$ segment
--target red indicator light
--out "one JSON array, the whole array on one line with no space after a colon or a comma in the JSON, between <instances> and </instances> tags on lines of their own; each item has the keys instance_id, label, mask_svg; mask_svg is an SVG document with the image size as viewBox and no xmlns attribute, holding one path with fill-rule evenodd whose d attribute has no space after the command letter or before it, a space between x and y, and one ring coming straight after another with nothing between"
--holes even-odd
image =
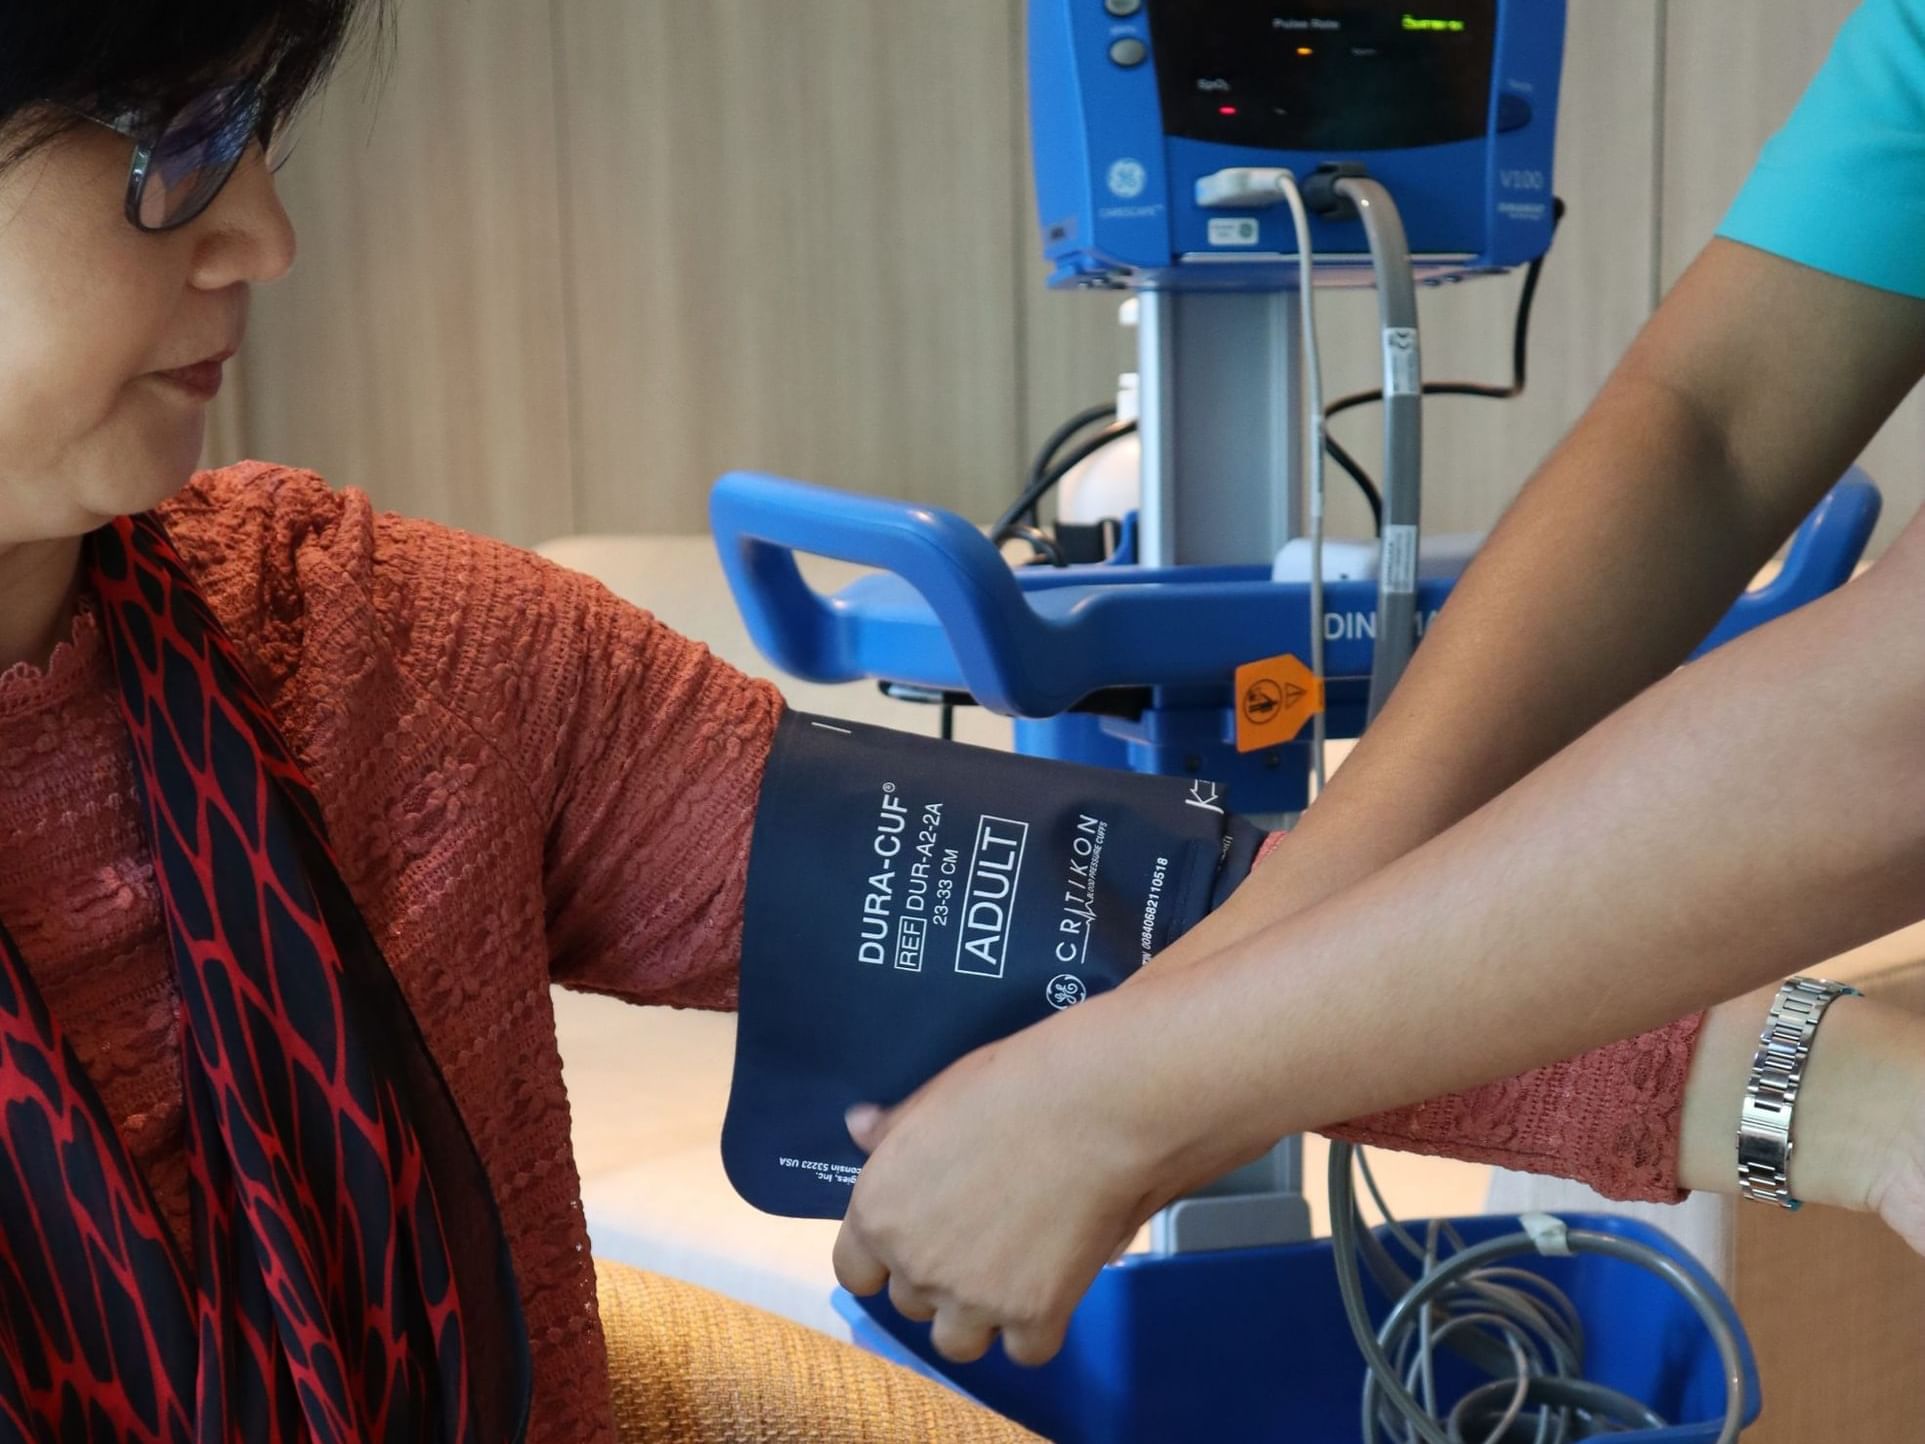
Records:
<instances>
[{"instance_id":1,"label":"red indicator light","mask_svg":"<svg viewBox=\"0 0 1925 1444\"><path fill-rule=\"evenodd\" d=\"M1219 107L1219 114L1225 116L1234 116L1238 114L1238 107L1227 105Z\"/></svg>"}]
</instances>

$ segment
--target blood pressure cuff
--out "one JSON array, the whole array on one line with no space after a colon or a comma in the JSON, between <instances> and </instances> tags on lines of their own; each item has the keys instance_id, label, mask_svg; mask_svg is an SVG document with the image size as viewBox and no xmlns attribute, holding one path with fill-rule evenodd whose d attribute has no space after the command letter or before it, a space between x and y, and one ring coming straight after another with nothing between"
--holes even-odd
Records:
<instances>
[{"instance_id":1,"label":"blood pressure cuff","mask_svg":"<svg viewBox=\"0 0 1925 1444\"><path fill-rule=\"evenodd\" d=\"M780 726L766 770L752 841L744 921L738 1042L723 1144L724 1165L736 1190L757 1209L793 1217L840 1218L864 1158L848 1136L843 1115L856 1102L894 1105L959 1057L1122 982L1219 904L1248 873L1264 833L1228 812L1215 784L1065 764L791 713Z\"/></svg>"}]
</instances>

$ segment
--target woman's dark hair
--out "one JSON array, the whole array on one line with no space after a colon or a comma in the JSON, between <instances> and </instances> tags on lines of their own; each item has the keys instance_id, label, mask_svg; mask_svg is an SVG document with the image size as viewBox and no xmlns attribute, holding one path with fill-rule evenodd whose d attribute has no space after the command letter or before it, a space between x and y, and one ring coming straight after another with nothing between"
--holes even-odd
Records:
<instances>
[{"instance_id":1,"label":"woman's dark hair","mask_svg":"<svg viewBox=\"0 0 1925 1444\"><path fill-rule=\"evenodd\" d=\"M69 107L164 118L212 87L247 75L261 80L269 128L287 120L321 84L361 20L378 17L383 0L0 0L0 167L14 162L74 124Z\"/></svg>"}]
</instances>

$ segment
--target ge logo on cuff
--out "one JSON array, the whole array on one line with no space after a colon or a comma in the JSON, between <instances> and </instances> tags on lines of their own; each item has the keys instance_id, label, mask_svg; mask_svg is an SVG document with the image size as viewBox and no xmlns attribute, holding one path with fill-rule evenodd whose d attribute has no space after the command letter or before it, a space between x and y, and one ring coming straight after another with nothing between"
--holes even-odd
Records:
<instances>
[{"instance_id":1,"label":"ge logo on cuff","mask_svg":"<svg viewBox=\"0 0 1925 1444\"><path fill-rule=\"evenodd\" d=\"M1079 978L1069 974L1055 976L1048 984L1046 996L1051 1007L1060 1011L1084 1001L1088 995L1087 985Z\"/></svg>"},{"instance_id":2,"label":"ge logo on cuff","mask_svg":"<svg viewBox=\"0 0 1925 1444\"><path fill-rule=\"evenodd\" d=\"M1137 160L1125 158L1112 163L1107 175L1107 182L1110 192L1119 199L1133 199L1141 195L1147 185L1148 176L1145 167Z\"/></svg>"}]
</instances>

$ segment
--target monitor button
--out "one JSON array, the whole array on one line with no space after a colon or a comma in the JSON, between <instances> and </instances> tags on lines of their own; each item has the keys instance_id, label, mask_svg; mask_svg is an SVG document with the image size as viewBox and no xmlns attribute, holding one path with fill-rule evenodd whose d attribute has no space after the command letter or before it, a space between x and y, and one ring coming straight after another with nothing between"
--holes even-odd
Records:
<instances>
[{"instance_id":1,"label":"monitor button","mask_svg":"<svg viewBox=\"0 0 1925 1444\"><path fill-rule=\"evenodd\" d=\"M1500 93L1497 108L1497 128L1500 133L1521 130L1530 124L1534 116L1533 108L1527 98L1508 92Z\"/></svg>"}]
</instances>

